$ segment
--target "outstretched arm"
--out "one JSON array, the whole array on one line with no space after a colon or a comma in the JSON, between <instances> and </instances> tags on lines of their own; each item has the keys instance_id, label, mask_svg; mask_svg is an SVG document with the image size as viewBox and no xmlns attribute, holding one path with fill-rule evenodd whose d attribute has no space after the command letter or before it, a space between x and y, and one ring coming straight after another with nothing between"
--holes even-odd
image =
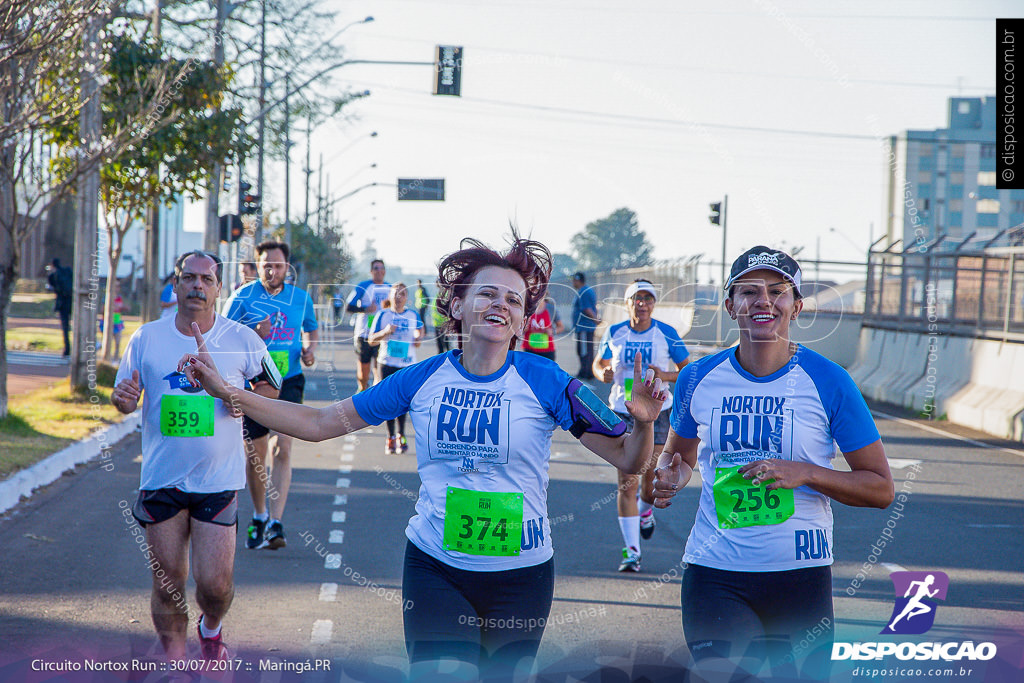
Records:
<instances>
[{"instance_id":1,"label":"outstretched arm","mask_svg":"<svg viewBox=\"0 0 1024 683\"><path fill-rule=\"evenodd\" d=\"M655 499L655 507L665 508L671 505L671 500L691 479L696 464L698 447L700 439L696 437L690 438L679 436L674 429L670 429L663 451L658 458L657 467L654 473L653 495Z\"/></svg>"},{"instance_id":2,"label":"outstretched arm","mask_svg":"<svg viewBox=\"0 0 1024 683\"><path fill-rule=\"evenodd\" d=\"M197 324L192 323L192 331L197 343L197 353L187 354L179 361L178 368L194 386L201 386L209 394L226 402L233 408L243 412L255 421L274 431L308 441L319 441L343 435L364 428L367 424L358 414L350 398L321 409L269 398L229 385L219 374Z\"/></svg>"}]
</instances>

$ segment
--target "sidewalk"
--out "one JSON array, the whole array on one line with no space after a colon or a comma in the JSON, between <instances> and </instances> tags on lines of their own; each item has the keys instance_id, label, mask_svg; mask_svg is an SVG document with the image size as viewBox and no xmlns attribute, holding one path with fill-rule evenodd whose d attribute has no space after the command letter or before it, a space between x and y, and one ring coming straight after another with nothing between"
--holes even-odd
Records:
<instances>
[{"instance_id":1,"label":"sidewalk","mask_svg":"<svg viewBox=\"0 0 1024 683\"><path fill-rule=\"evenodd\" d=\"M8 351L7 356L8 364L7 387L8 397L30 392L39 388L43 388L69 376L70 368L68 359L58 354L38 352Z\"/></svg>"}]
</instances>

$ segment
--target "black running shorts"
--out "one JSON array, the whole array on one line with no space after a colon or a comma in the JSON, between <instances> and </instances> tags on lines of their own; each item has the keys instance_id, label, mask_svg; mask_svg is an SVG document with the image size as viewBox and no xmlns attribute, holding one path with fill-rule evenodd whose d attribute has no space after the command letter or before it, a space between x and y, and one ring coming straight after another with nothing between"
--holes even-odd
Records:
<instances>
[{"instance_id":1,"label":"black running shorts","mask_svg":"<svg viewBox=\"0 0 1024 683\"><path fill-rule=\"evenodd\" d=\"M225 526L233 526L237 524L237 498L236 491L227 491L215 493L188 493L175 488L166 488L154 490L141 490L132 510L134 518L144 527L150 524L157 524L172 518L182 510L187 509L191 518L200 521Z\"/></svg>"}]
</instances>

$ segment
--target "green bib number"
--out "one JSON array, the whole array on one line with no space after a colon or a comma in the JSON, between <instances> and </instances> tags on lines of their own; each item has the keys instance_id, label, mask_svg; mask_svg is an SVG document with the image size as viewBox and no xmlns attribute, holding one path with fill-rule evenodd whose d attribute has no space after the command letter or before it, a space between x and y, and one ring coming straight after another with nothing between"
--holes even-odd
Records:
<instances>
[{"instance_id":1,"label":"green bib number","mask_svg":"<svg viewBox=\"0 0 1024 683\"><path fill-rule=\"evenodd\" d=\"M161 397L160 416L160 426L161 432L164 436L187 437L205 437L214 435L214 398L209 396L193 396L165 395Z\"/></svg>"},{"instance_id":2,"label":"green bib number","mask_svg":"<svg viewBox=\"0 0 1024 683\"><path fill-rule=\"evenodd\" d=\"M739 474L739 466L730 468L716 468L716 474L713 486L713 494L719 527L724 529L781 524L795 513L793 490L789 489L768 490L762 485L755 485Z\"/></svg>"},{"instance_id":3,"label":"green bib number","mask_svg":"<svg viewBox=\"0 0 1024 683\"><path fill-rule=\"evenodd\" d=\"M271 358L277 367L283 379L286 376L290 367L290 351L269 351Z\"/></svg>"},{"instance_id":4,"label":"green bib number","mask_svg":"<svg viewBox=\"0 0 1024 683\"><path fill-rule=\"evenodd\" d=\"M387 345L387 356L398 359L407 359L409 355L409 342L388 340Z\"/></svg>"},{"instance_id":5,"label":"green bib number","mask_svg":"<svg viewBox=\"0 0 1024 683\"><path fill-rule=\"evenodd\" d=\"M520 554L523 513L523 494L464 490L448 486L443 537L444 547L448 550L474 555L501 556L516 556Z\"/></svg>"},{"instance_id":6,"label":"green bib number","mask_svg":"<svg viewBox=\"0 0 1024 683\"><path fill-rule=\"evenodd\" d=\"M528 336L527 343L530 348L540 350L544 350L548 348L548 338L546 334L534 332Z\"/></svg>"}]
</instances>

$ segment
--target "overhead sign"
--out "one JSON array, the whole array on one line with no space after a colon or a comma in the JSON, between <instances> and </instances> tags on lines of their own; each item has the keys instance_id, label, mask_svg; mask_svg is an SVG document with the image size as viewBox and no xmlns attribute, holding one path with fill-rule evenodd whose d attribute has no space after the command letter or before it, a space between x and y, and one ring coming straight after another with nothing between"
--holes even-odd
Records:
<instances>
[{"instance_id":1,"label":"overhead sign","mask_svg":"<svg viewBox=\"0 0 1024 683\"><path fill-rule=\"evenodd\" d=\"M461 96L461 75L463 55L463 47L438 45L435 51L435 74L433 94L440 95Z\"/></svg>"},{"instance_id":2,"label":"overhead sign","mask_svg":"<svg viewBox=\"0 0 1024 683\"><path fill-rule=\"evenodd\" d=\"M397 182L398 192L398 200L445 201L445 180L441 178L430 179L420 178L399 178Z\"/></svg>"}]
</instances>

